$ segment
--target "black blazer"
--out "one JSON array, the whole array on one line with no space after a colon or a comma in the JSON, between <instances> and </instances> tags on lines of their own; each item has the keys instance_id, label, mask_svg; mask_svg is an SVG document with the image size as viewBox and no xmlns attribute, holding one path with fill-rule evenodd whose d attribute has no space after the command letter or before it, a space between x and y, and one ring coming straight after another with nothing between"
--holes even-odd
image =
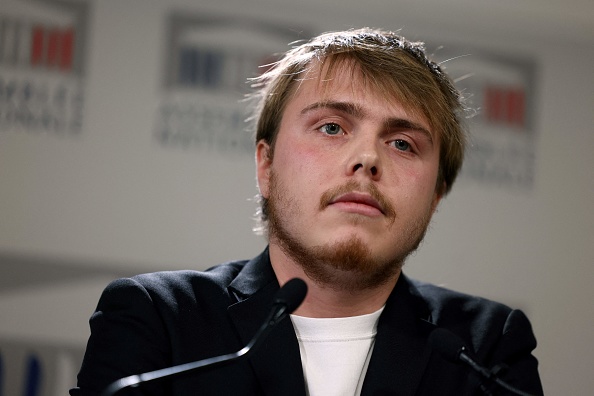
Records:
<instances>
[{"instance_id":1,"label":"black blazer","mask_svg":"<svg viewBox=\"0 0 594 396\"><path fill-rule=\"evenodd\" d=\"M266 250L253 260L226 263L204 272L190 271L160 272L114 281L106 288L90 321L91 333L76 387L69 393L73 396L98 394L110 383L122 377L237 351L249 341L263 322L271 307L271 301L279 287ZM538 395L542 394L536 359L530 353L537 346L529 321L523 313L500 304L411 280L402 274L388 300L378 323L376 341L362 389L362 395L464 395L481 394L476 377L463 367L444 360L427 346L428 335L437 327L447 328L462 338L474 351L479 362L488 367L503 363L510 367L502 373L504 379L520 389ZM260 349L246 360L167 380L148 383L137 389L123 390L120 394L173 395L256 395L305 396L305 388L298 343L290 320L286 319L272 331Z\"/></svg>"}]
</instances>

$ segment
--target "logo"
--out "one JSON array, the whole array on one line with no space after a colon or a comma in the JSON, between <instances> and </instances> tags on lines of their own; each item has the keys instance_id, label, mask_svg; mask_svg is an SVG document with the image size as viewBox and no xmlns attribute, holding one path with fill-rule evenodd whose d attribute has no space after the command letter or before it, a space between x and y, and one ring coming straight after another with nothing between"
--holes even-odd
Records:
<instances>
[{"instance_id":1,"label":"logo","mask_svg":"<svg viewBox=\"0 0 594 396\"><path fill-rule=\"evenodd\" d=\"M87 15L87 4L83 2L56 0L31 0L27 1L7 0L7 3L0 7L0 133L12 132L17 133L47 133L63 135L75 135L81 133L82 123L82 110L84 97L82 83L84 68Z\"/></svg>"},{"instance_id":2,"label":"logo","mask_svg":"<svg viewBox=\"0 0 594 396\"><path fill-rule=\"evenodd\" d=\"M461 174L461 179L469 179L503 187L531 189L534 179L535 157L535 84L536 64L531 60L487 52L483 50L465 50L453 48L444 53L438 54L440 58L446 60L442 65L451 77L456 80L456 85L469 100L469 104L476 110L476 115L468 120L470 137L464 164Z\"/></svg>"},{"instance_id":3,"label":"logo","mask_svg":"<svg viewBox=\"0 0 594 396\"><path fill-rule=\"evenodd\" d=\"M254 146L251 135L246 131L245 119L248 115L245 104L242 100L250 88L247 79L263 72L262 65L270 64L277 59L270 54L287 51L289 43L308 36L295 32L301 31L268 22L203 15L188 15L184 13L176 13L170 16L166 35L167 41L162 94L154 134L157 141L164 146L211 150L219 152L246 153L253 155Z\"/></svg>"}]
</instances>

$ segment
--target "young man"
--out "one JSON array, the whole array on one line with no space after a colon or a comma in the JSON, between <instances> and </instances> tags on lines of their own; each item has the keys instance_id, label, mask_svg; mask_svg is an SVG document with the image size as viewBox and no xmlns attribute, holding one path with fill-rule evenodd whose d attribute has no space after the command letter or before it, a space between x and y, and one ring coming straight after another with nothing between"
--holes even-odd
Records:
<instances>
[{"instance_id":1,"label":"young man","mask_svg":"<svg viewBox=\"0 0 594 396\"><path fill-rule=\"evenodd\" d=\"M118 378L237 351L249 341L266 317L278 287L296 276L308 283L308 295L289 320L281 322L267 337L264 345L247 360L136 388L138 394L269 395L461 395L482 393L480 380L463 366L446 360L428 345L429 334L437 328L448 329L461 338L483 366L501 368L499 376L521 390L542 395L536 359L530 354L537 344L526 316L503 305L410 280L400 271L407 256L418 247L439 201L451 188L463 161L464 137L460 121L464 109L460 97L449 78L425 56L422 46L389 32L364 29L322 35L289 51L279 63L257 80L256 141L257 178L261 194L261 228L268 235L269 247L253 260L223 264L205 272L186 271L148 274L116 281L107 287L91 320L92 332L74 395L95 395Z\"/></svg>"}]
</instances>

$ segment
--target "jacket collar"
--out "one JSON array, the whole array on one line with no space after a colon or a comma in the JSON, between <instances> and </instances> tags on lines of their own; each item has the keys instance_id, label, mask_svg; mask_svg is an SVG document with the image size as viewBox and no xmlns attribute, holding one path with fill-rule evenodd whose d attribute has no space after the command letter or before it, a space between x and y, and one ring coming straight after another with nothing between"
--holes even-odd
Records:
<instances>
[{"instance_id":1,"label":"jacket collar","mask_svg":"<svg viewBox=\"0 0 594 396\"><path fill-rule=\"evenodd\" d=\"M248 359L261 385L265 395L276 395L301 396L305 395L305 387L298 342L290 319L286 318L273 329L255 353ZM272 301L279 288L278 282L272 269L267 248L262 254L248 262L242 270L229 286L229 291L239 300L227 309L243 343L246 345L264 322L272 307Z\"/></svg>"},{"instance_id":2,"label":"jacket collar","mask_svg":"<svg viewBox=\"0 0 594 396\"><path fill-rule=\"evenodd\" d=\"M417 289L404 274L401 274L395 287L388 299L384 310L379 320L374 348L362 389L362 396L379 395L414 395L420 383L430 357L430 350L427 346L427 339L429 335L436 327L431 321L430 310L425 301Z\"/></svg>"},{"instance_id":3,"label":"jacket collar","mask_svg":"<svg viewBox=\"0 0 594 396\"><path fill-rule=\"evenodd\" d=\"M435 327L431 322L430 309L418 290L405 275L401 274L395 287L388 299L384 310L379 320L374 348L362 389L362 396L381 395L414 395L429 360L430 352L426 346L428 336ZM298 342L291 321L285 318L268 336L260 348L249 359L266 395L302 396L306 394ZM271 303L279 287L266 249L262 254L248 262L229 287L230 291L239 301L229 307L229 313L244 344L248 343L266 318L271 308Z\"/></svg>"}]
</instances>

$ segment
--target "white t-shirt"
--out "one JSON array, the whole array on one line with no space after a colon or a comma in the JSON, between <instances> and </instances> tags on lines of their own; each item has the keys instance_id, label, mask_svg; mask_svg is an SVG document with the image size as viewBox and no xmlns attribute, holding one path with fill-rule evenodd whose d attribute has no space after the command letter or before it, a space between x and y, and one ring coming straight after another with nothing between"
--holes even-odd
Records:
<instances>
[{"instance_id":1,"label":"white t-shirt","mask_svg":"<svg viewBox=\"0 0 594 396\"><path fill-rule=\"evenodd\" d=\"M292 320L299 343L302 363L307 392L311 396L331 396L360 395L361 389L373 347L377 330L377 323L383 308L371 314L352 317L340 318L312 318L290 315Z\"/></svg>"}]
</instances>

